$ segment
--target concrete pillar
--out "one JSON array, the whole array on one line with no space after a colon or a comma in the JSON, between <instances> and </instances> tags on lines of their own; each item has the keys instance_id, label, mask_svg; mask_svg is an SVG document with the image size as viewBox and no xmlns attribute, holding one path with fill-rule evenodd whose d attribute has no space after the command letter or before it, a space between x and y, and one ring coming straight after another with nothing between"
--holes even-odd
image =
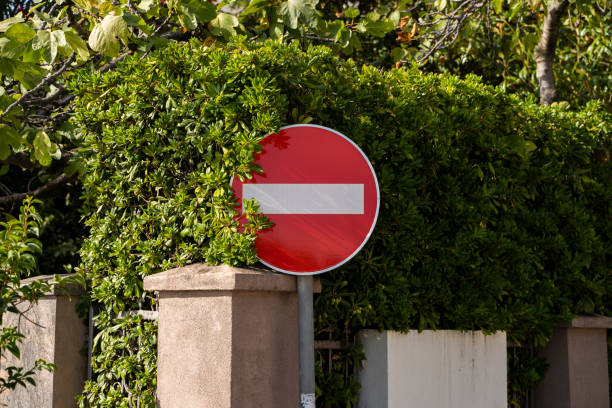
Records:
<instances>
[{"instance_id":1,"label":"concrete pillar","mask_svg":"<svg viewBox=\"0 0 612 408\"><path fill-rule=\"evenodd\" d=\"M41 358L58 366L55 372L39 371L35 376L36 386L18 387L14 390L8 390L0 394L0 406L7 406L13 408L72 408L77 406L75 397L81 393L87 373L87 362L85 349L87 330L83 321L77 314L75 308L83 289L77 285L68 285L68 295L57 291L50 293L39 300L37 304L22 304L20 308L28 319L13 313L6 313L2 318L4 327L17 326L25 338L20 347L21 359L17 359L8 352L0 363L4 376L6 367L13 366L29 368L33 367L36 360ZM22 285L28 284L35 280L50 280L53 276L40 276L22 280Z\"/></svg>"},{"instance_id":2,"label":"concrete pillar","mask_svg":"<svg viewBox=\"0 0 612 408\"><path fill-rule=\"evenodd\" d=\"M549 367L543 380L536 388L535 393L536 407L541 408L610 408L606 328L612 328L612 317L577 317L567 324L554 330L553 336L545 348L538 352L547 359Z\"/></svg>"},{"instance_id":3,"label":"concrete pillar","mask_svg":"<svg viewBox=\"0 0 612 408\"><path fill-rule=\"evenodd\" d=\"M360 331L359 338L364 347L366 360L357 375L361 386L358 408L507 408L507 357L505 332L501 332L491 335L485 335L479 331L464 332L447 330L401 333L390 331L380 332L373 330Z\"/></svg>"},{"instance_id":4,"label":"concrete pillar","mask_svg":"<svg viewBox=\"0 0 612 408\"><path fill-rule=\"evenodd\" d=\"M298 316L296 286L296 277L267 271L231 267L226 265L216 266L196 264L145 277L144 289L159 291L158 338L158 376L157 395L159 408L260 408L286 408L299 406L298 349ZM320 284L316 281L315 288L320 291Z\"/></svg>"}]
</instances>

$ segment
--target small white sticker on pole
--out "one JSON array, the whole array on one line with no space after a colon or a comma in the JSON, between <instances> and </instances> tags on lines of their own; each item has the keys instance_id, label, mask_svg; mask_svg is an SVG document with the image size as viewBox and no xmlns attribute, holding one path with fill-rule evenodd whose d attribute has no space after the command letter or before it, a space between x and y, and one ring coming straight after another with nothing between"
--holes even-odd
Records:
<instances>
[{"instance_id":1,"label":"small white sticker on pole","mask_svg":"<svg viewBox=\"0 0 612 408\"><path fill-rule=\"evenodd\" d=\"M315 406L315 402L316 398L314 393L311 393L307 394L301 394L301 408L316 408Z\"/></svg>"}]
</instances>

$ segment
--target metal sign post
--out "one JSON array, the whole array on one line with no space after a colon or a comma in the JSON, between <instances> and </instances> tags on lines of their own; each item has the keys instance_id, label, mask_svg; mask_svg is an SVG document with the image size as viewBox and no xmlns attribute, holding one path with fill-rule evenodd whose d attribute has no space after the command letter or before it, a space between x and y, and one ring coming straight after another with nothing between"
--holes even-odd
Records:
<instances>
[{"instance_id":1,"label":"metal sign post","mask_svg":"<svg viewBox=\"0 0 612 408\"><path fill-rule=\"evenodd\" d=\"M313 304L313 276L297 276L299 334L299 362L300 394L300 408L315 408L315 380L314 345Z\"/></svg>"}]
</instances>

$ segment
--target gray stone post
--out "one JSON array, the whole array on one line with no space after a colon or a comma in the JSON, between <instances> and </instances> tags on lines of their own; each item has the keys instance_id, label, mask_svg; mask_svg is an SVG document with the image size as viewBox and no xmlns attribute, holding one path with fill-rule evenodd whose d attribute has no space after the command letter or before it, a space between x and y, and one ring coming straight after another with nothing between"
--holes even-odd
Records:
<instances>
[{"instance_id":1,"label":"gray stone post","mask_svg":"<svg viewBox=\"0 0 612 408\"><path fill-rule=\"evenodd\" d=\"M21 309L25 314L25 318L13 313L6 313L2 318L4 327L18 326L25 338L20 347L21 359L17 359L9 352L0 362L3 373L8 366L24 367L26 369L33 367L36 360L41 358L57 366L57 370L53 372L41 371L35 375L36 386L18 387L14 390L8 390L0 394L0 406L7 406L13 408L72 408L77 406L75 398L82 390L87 372L87 363L85 345L87 330L83 320L78 317L75 308L83 289L77 285L68 285L68 295L57 291L49 294L39 300L37 304L23 304ZM22 280L22 285L28 284L35 280L50 280L53 276L40 276Z\"/></svg>"},{"instance_id":2,"label":"gray stone post","mask_svg":"<svg viewBox=\"0 0 612 408\"><path fill-rule=\"evenodd\" d=\"M159 408L290 408L299 406L298 349L298 313L296 287L296 277L267 271L231 267L226 265L216 266L196 264L152 275L144 279L144 289L159 292L158 337L158 382L157 395ZM320 290L320 283L315 281L315 290Z\"/></svg>"},{"instance_id":3,"label":"gray stone post","mask_svg":"<svg viewBox=\"0 0 612 408\"><path fill-rule=\"evenodd\" d=\"M544 349L540 351L540 355L546 357L549 367L544 379L536 388L535 392L536 406L540 408L610 408L606 328L612 328L612 317L578 317L562 327L555 329L551 340Z\"/></svg>"}]
</instances>

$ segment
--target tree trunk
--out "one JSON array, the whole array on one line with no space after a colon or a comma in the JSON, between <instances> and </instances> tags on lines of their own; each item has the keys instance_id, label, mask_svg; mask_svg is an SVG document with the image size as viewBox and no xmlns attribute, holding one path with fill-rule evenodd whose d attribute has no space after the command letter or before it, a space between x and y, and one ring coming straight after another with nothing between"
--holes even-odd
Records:
<instances>
[{"instance_id":1,"label":"tree trunk","mask_svg":"<svg viewBox=\"0 0 612 408\"><path fill-rule=\"evenodd\" d=\"M553 67L553 61L560 29L561 19L567 8L568 4L568 0L554 0L549 3L546 17L544 18L541 36L539 42L535 48L534 55L537 66L537 76L540 88L540 103L547 106L556 100L556 91Z\"/></svg>"}]
</instances>

